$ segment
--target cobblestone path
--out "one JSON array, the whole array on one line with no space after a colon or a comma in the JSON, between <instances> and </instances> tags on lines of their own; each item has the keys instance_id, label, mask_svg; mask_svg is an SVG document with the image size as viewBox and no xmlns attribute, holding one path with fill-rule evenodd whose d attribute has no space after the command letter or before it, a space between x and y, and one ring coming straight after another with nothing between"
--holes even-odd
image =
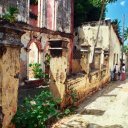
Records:
<instances>
[{"instance_id":1,"label":"cobblestone path","mask_svg":"<svg viewBox=\"0 0 128 128\"><path fill-rule=\"evenodd\" d=\"M79 107L76 114L63 121L63 118L59 125L55 125L54 128L128 128L128 80L122 82L120 81L110 83L107 87L101 90L92 96L87 98Z\"/></svg>"}]
</instances>

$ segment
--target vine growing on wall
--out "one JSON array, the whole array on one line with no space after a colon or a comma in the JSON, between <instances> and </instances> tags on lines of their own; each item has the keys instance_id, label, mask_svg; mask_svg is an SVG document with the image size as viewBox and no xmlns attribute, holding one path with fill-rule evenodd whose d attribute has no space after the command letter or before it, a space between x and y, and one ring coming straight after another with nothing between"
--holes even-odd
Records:
<instances>
[{"instance_id":1,"label":"vine growing on wall","mask_svg":"<svg viewBox=\"0 0 128 128\"><path fill-rule=\"evenodd\" d=\"M2 16L3 19L9 22L11 22L11 23L16 21L16 18L19 11L18 10L16 7L9 7L7 10Z\"/></svg>"}]
</instances>

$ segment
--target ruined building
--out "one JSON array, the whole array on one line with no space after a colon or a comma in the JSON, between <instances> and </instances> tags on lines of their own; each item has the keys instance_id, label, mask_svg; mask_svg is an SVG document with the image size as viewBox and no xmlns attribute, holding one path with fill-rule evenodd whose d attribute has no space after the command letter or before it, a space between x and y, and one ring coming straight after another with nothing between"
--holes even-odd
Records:
<instances>
[{"instance_id":1,"label":"ruined building","mask_svg":"<svg viewBox=\"0 0 128 128\"><path fill-rule=\"evenodd\" d=\"M20 77L21 85L23 85L24 81L33 79L32 69L29 66L29 64L34 63L40 63L44 71L48 70L45 64L45 56L47 53L51 56L49 68L50 72L50 88L53 93L55 97L58 97L62 99L62 107L73 102L72 97L72 92L77 94L77 99L76 104L81 102L86 96L97 90L108 82L110 81L110 71L115 63L120 64L121 52L121 42L118 38L110 22L102 22L99 33L96 47L94 47L96 39L98 23L88 23L81 26L76 29L75 34L73 28L73 0L38 0L38 2L31 2L31 0L0 0L0 14L5 13L10 6L17 7L19 11L16 22L10 23L0 18L0 51L0 90L0 112L0 116L1 121L5 128L9 125L10 121L15 113L17 108L17 96L19 79ZM6 77L2 75L4 71ZM20 43L22 43L22 49ZM21 47L21 53L19 52ZM10 100L7 100L9 96Z\"/></svg>"},{"instance_id":2,"label":"ruined building","mask_svg":"<svg viewBox=\"0 0 128 128\"><path fill-rule=\"evenodd\" d=\"M57 52L58 44L58 39L60 43L61 42L67 42L68 55L68 70L71 70L71 60L72 54L73 34L73 0L37 0L39 1L34 3L30 0L19 0L15 1L11 0L5 0L7 1L1 0L0 3L0 12L1 14L7 11L7 10L10 6L17 7L19 12L17 16L17 19L19 26L17 26L21 29L24 29L24 33L21 37L21 42L24 46L21 51L21 68L20 77L21 81L32 78L31 72L28 65L31 63L41 63L42 65L43 70L45 70L44 62L45 60L45 54L50 51L49 50L49 46L50 48L49 42L53 41L54 42L56 46L55 45Z\"/></svg>"},{"instance_id":3,"label":"ruined building","mask_svg":"<svg viewBox=\"0 0 128 128\"><path fill-rule=\"evenodd\" d=\"M75 29L74 36L73 59L72 57L72 74L68 76L62 76L62 74L59 74L60 78L60 80L57 76L56 83L52 80L51 87L54 93L57 97L61 97L63 99L62 106L64 106L73 102L71 96L72 98L71 94L73 93L77 94L76 99L77 99L76 104L77 105L78 104L89 95L103 87L107 85L106 83L110 82L111 76L110 72L113 71L114 66L116 63L120 66L121 62L122 52L121 54L122 43L111 22L112 21L102 21L100 27L99 32L97 37L97 35L99 23L97 22L89 22L82 25ZM95 45L96 41L98 43Z\"/></svg>"},{"instance_id":4,"label":"ruined building","mask_svg":"<svg viewBox=\"0 0 128 128\"><path fill-rule=\"evenodd\" d=\"M71 69L72 48L73 38L73 0L39 0L35 3L33 3L29 0L0 0L0 15L8 11L8 7L18 7L18 13L16 21L11 23L5 20L0 19L0 74L0 127L7 128L12 118L16 112L17 108L17 96L18 92L19 78L22 86L26 80L33 78L32 71L29 66L30 63L40 63L44 71L47 69L44 64L45 58L46 53L50 54L53 60L55 58L59 58L51 64L52 76L58 81L58 74L56 78L56 74L61 72L59 71L63 72L61 78L65 78L65 72L68 73ZM57 68L56 62L58 61L59 65ZM62 69L60 65L66 65Z\"/></svg>"},{"instance_id":5,"label":"ruined building","mask_svg":"<svg viewBox=\"0 0 128 128\"><path fill-rule=\"evenodd\" d=\"M113 25L110 20L106 21L102 21L101 25L100 26L99 32L97 40L97 45L95 46L97 33L99 24L98 22L89 22L82 25L75 30L75 41L74 45L78 51L79 50L81 49L81 46L85 45L90 47L89 57L88 61L90 65L91 70L93 70L93 67L91 67L91 63L93 62L94 48L95 47L95 49L100 49L100 51L101 53L99 62L96 63L100 63L97 65L94 65L94 69L97 69L97 66L99 65L99 67L98 69L100 69L104 67L106 67L106 58L105 54L107 51L110 55L108 61L109 61L108 64L109 70L113 70L115 64L118 64L120 67L122 57L122 53L121 50L122 46L122 42L113 26ZM77 68L76 70L74 66L74 72L76 72Z\"/></svg>"}]
</instances>

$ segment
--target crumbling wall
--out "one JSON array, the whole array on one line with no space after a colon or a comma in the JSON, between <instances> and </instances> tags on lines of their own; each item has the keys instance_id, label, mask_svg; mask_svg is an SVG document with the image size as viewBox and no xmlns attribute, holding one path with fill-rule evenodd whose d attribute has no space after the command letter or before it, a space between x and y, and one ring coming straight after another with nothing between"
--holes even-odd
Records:
<instances>
[{"instance_id":1,"label":"crumbling wall","mask_svg":"<svg viewBox=\"0 0 128 128\"><path fill-rule=\"evenodd\" d=\"M75 46L80 47L80 45L84 43L84 44L92 46L90 48L89 64L90 63L92 63L93 58L94 46L96 41L96 37L98 29L98 23L99 22L95 23L92 22L88 23L77 28L75 34L75 40L74 42ZM97 46L95 47L100 48L104 49L103 50L107 49L108 51L110 42L109 38L110 34L109 27L109 25L105 23L104 23L100 26L99 35L97 41ZM103 51L101 54L101 58L100 63L103 64L104 57L103 55Z\"/></svg>"},{"instance_id":2,"label":"crumbling wall","mask_svg":"<svg viewBox=\"0 0 128 128\"><path fill-rule=\"evenodd\" d=\"M21 46L20 39L20 32L18 31L14 31L13 29L6 27L3 25L0 29L1 30L0 33L0 122L1 128L7 128L10 124L11 120L16 112L17 108L17 101L18 89L19 81L20 63L20 50Z\"/></svg>"},{"instance_id":3,"label":"crumbling wall","mask_svg":"<svg viewBox=\"0 0 128 128\"><path fill-rule=\"evenodd\" d=\"M104 51L104 53L107 58L105 64L106 62L106 66L104 67L105 68L101 67L101 56L102 50L101 48L97 48L95 49L94 62L93 69L90 68L89 62L90 46L82 43L81 48L79 51L80 54L74 52L73 57L72 74L71 74L64 79L63 84L59 84L61 79L60 74L59 72L67 74L66 73L66 72L60 68L64 67L62 61L63 63L63 56L60 56L59 59L57 58L52 60L50 67L52 67L51 70L51 83L50 87L52 87L51 90L55 96L62 99L62 103L61 106L64 107L73 103L73 96L72 98L73 93L76 93L77 98L76 96L77 101L74 102L77 104L78 104L89 95L94 92L98 90L100 87L105 86L108 81L109 83L110 78L109 67L108 65L109 61L109 53L108 51ZM59 62L60 66L58 66L58 64ZM60 58L61 61L59 61ZM66 71L66 66L65 69ZM55 78L52 77L54 76Z\"/></svg>"},{"instance_id":4,"label":"crumbling wall","mask_svg":"<svg viewBox=\"0 0 128 128\"><path fill-rule=\"evenodd\" d=\"M19 56L20 54L19 49L15 48L11 49L13 48L7 47L6 49L6 53L2 56L1 61L2 76L3 75L1 82L2 92L1 98L2 104L1 103L2 107L2 112L4 116L3 117L3 128L6 128L9 124L10 123L12 118L16 112L17 108L17 101L18 87L19 79L18 81L18 76L17 76L19 72L20 63L19 62Z\"/></svg>"},{"instance_id":5,"label":"crumbling wall","mask_svg":"<svg viewBox=\"0 0 128 128\"><path fill-rule=\"evenodd\" d=\"M65 93L65 84L64 84L67 77L67 71L66 73L67 67L67 59L64 57L54 57L56 58L52 58L50 62L50 66L51 78L50 88L53 93L54 96L61 99L64 99Z\"/></svg>"},{"instance_id":6,"label":"crumbling wall","mask_svg":"<svg viewBox=\"0 0 128 128\"><path fill-rule=\"evenodd\" d=\"M102 69L101 71L97 70L98 71L93 72L88 75L82 74L84 75L78 74L75 78L73 77L69 79L68 78L65 85L67 90L66 91L66 92L70 92L71 89L74 90L75 94L76 93L77 102L76 100L75 103L76 105L83 101L88 96L93 93L97 91L100 88L107 85L106 83L110 81L110 74L108 70L109 69L104 68L106 69ZM63 102L64 106L72 104L71 95L70 93L69 96L70 97L65 97L65 101L64 104Z\"/></svg>"}]
</instances>

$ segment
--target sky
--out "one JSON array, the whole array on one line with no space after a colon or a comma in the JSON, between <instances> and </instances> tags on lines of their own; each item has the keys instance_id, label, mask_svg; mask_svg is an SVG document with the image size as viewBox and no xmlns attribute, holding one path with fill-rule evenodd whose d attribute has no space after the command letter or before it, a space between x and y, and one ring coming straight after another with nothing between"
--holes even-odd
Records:
<instances>
[{"instance_id":1,"label":"sky","mask_svg":"<svg viewBox=\"0 0 128 128\"><path fill-rule=\"evenodd\" d=\"M120 21L121 31L122 33L123 29L122 30L123 23L123 15L125 15L125 26L124 24L125 28L128 27L128 0L117 0L117 2L110 4L107 6L106 19L112 19L110 20L118 19ZM128 41L126 41L125 44L128 43Z\"/></svg>"}]
</instances>

